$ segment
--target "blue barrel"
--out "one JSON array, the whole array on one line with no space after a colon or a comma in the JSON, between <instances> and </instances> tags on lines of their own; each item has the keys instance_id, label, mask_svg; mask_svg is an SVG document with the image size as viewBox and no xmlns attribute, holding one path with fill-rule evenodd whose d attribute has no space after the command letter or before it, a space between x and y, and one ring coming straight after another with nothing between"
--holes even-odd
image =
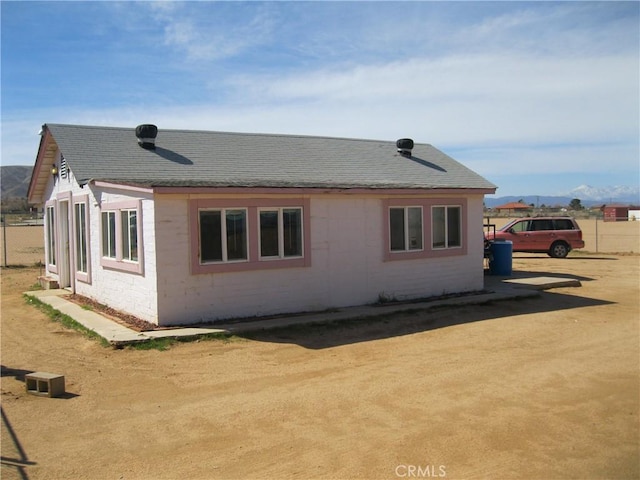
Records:
<instances>
[{"instance_id":1,"label":"blue barrel","mask_svg":"<svg viewBox=\"0 0 640 480\"><path fill-rule=\"evenodd\" d=\"M509 276L512 274L512 256L513 246L512 241L505 241L495 240L490 247L490 254L489 266L490 274L494 275Z\"/></svg>"}]
</instances>

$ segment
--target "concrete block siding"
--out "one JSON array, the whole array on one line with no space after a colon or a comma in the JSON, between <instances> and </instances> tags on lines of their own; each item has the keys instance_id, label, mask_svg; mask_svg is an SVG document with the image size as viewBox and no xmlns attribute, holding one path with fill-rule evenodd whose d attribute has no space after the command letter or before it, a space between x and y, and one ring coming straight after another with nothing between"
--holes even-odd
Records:
<instances>
[{"instance_id":1,"label":"concrete block siding","mask_svg":"<svg viewBox=\"0 0 640 480\"><path fill-rule=\"evenodd\" d=\"M80 199L86 199L90 241L89 275L86 280L72 274L72 290L116 309L160 325L186 324L235 318L328 309L374 303L381 297L401 300L483 289L482 240L475 232L482 232L482 194L465 196L466 220L465 232L466 254L395 261L385 261L385 196L369 194L335 195L306 195L308 208L303 215L310 215L310 266L234 272L194 274L191 266L192 250L189 203L192 199L186 195L161 195L90 185L80 188L70 172L68 179L61 179L50 188L49 196L73 203ZM101 265L101 210L109 206L133 201L138 205L142 223L141 272L127 272ZM69 267L74 272L75 226L71 217ZM431 202L446 204L456 201L443 196L424 195ZM424 247L430 248L429 230L425 224ZM228 197L229 206L233 206L236 197ZM47 272L51 277L58 278L56 272Z\"/></svg>"},{"instance_id":2,"label":"concrete block siding","mask_svg":"<svg viewBox=\"0 0 640 480\"><path fill-rule=\"evenodd\" d=\"M91 203L89 217L90 231L93 232L90 245L92 270L90 283L77 282L75 290L78 294L92 298L115 309L132 314L144 320L157 323L156 265L154 216L155 209L151 194L126 195L121 192L89 186L89 188L96 201ZM143 244L138 246L140 259L143 265L141 274L121 271L101 266L101 207L132 200L140 200L141 208L139 214L141 215Z\"/></svg>"},{"instance_id":3,"label":"concrete block siding","mask_svg":"<svg viewBox=\"0 0 640 480\"><path fill-rule=\"evenodd\" d=\"M311 223L311 267L191 275L190 268L188 198L160 198L156 200L155 218L158 266L158 320L161 325L206 322L230 318L352 306L376 302L380 295L398 299L418 298L449 293L483 289L482 242L480 235L467 235L467 254L447 257L385 262L383 248L383 203L381 197L347 195L337 196L317 195L310 198ZM482 232L482 195L467 198L467 232ZM425 238L425 247L429 248L429 240Z\"/></svg>"},{"instance_id":4,"label":"concrete block siding","mask_svg":"<svg viewBox=\"0 0 640 480\"><path fill-rule=\"evenodd\" d=\"M144 320L156 323L158 318L157 309L156 270L154 203L151 194L130 195L118 190L111 190L88 185L81 188L75 179L73 172L69 171L67 177L58 179L48 185L47 196L57 200L53 203L56 207L56 219L65 212L59 208L60 201L68 201L71 205L86 199L87 211L87 227L92 234L89 239L88 278L84 279L75 272L77 268L75 258L76 241L74 232L76 227L72 207L68 209L69 223L68 242L69 254L65 256L57 253L58 263L64 258L68 260L71 273L70 290L80 295L94 299L115 309L133 314ZM119 271L101 267L101 244L100 240L101 224L101 206L133 200L140 200L141 210L143 241L142 252L143 274L124 273ZM59 279L59 271L51 271L47 265L47 276ZM56 247L59 251L64 246L58 241ZM58 231L59 236L63 233Z\"/></svg>"}]
</instances>

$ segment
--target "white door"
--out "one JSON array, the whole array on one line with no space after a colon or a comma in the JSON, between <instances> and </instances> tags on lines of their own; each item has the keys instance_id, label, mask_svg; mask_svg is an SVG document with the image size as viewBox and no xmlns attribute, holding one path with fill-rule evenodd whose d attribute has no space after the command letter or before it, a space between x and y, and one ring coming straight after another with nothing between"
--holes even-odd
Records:
<instances>
[{"instance_id":1,"label":"white door","mask_svg":"<svg viewBox=\"0 0 640 480\"><path fill-rule=\"evenodd\" d=\"M59 256L60 260L59 269L59 278L60 288L69 288L73 290L72 277L72 260L70 240L70 229L71 225L70 216L71 211L69 201L59 201L59 210L58 214L59 222Z\"/></svg>"}]
</instances>

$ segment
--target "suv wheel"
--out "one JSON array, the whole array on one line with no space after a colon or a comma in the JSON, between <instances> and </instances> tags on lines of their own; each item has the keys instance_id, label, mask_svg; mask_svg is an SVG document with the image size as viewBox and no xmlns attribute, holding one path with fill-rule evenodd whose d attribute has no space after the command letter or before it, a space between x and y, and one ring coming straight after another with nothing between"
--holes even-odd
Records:
<instances>
[{"instance_id":1,"label":"suv wheel","mask_svg":"<svg viewBox=\"0 0 640 480\"><path fill-rule=\"evenodd\" d=\"M569 252L569 248L567 244L563 242L555 242L551 247L548 253L550 257L557 258L565 258Z\"/></svg>"}]
</instances>

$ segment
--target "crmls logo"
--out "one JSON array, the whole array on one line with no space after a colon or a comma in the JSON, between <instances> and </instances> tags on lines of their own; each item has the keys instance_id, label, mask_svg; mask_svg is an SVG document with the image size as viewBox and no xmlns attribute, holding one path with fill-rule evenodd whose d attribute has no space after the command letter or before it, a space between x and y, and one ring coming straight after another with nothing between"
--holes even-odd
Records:
<instances>
[{"instance_id":1,"label":"crmls logo","mask_svg":"<svg viewBox=\"0 0 640 480\"><path fill-rule=\"evenodd\" d=\"M446 467L443 465L435 466L437 465L426 465L422 466L418 465L408 465L403 464L396 466L395 471L396 476L402 478L442 478L446 477Z\"/></svg>"}]
</instances>

